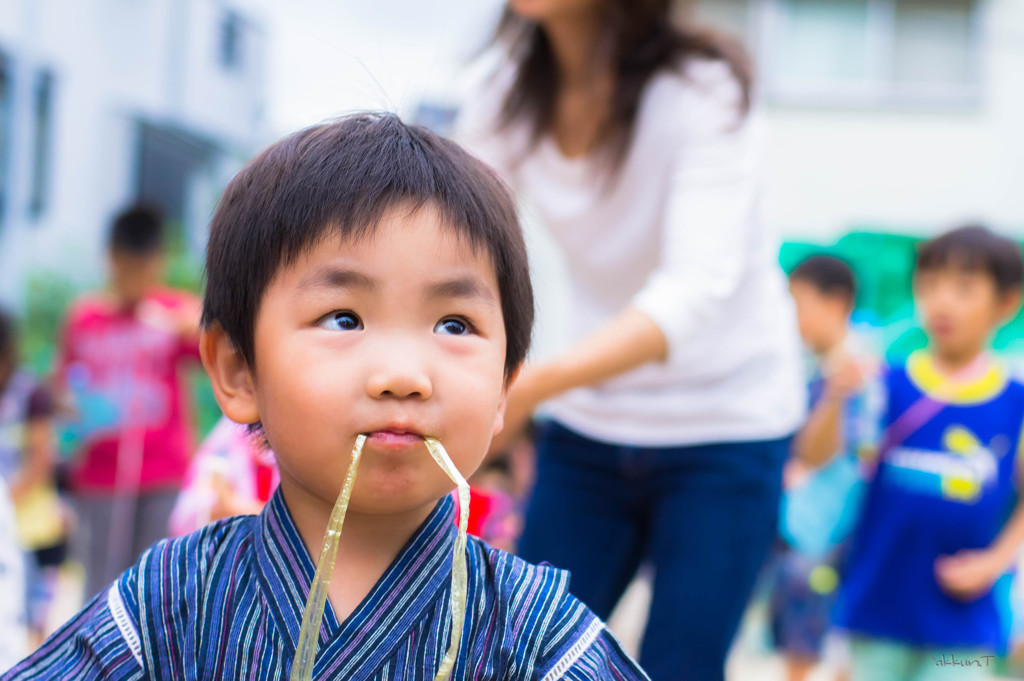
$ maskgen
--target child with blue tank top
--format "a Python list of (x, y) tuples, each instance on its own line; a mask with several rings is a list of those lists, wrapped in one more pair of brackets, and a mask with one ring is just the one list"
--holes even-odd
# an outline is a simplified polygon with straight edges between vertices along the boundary
[(1018, 245), (980, 226), (958, 228), (924, 244), (919, 250), (914, 280), (915, 300), (929, 340), (928, 350), (912, 354), (904, 365), (887, 368), (880, 380), (885, 399), (867, 493), (853, 538), (836, 615), (837, 623), (851, 633), (853, 681), (870, 681), (988, 678), (1003, 631), (992, 584), (1012, 567), (1024, 536), (1024, 506), (1017, 504), (1022, 424), (1024, 420), (1024, 388), (988, 350), (990, 335), (1019, 309), (1023, 265)]

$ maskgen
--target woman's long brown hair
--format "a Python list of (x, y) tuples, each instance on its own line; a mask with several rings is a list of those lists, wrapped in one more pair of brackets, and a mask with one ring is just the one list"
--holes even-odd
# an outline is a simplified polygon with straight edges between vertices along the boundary
[[(743, 112), (749, 110), (754, 69), (740, 42), (710, 31), (676, 25), (672, 16), (672, 0), (604, 0), (601, 7), (602, 27), (596, 56), (606, 55), (613, 67), (615, 80), (610, 112), (599, 135), (599, 148), (607, 154), (613, 171), (619, 167), (628, 152), (643, 92), (652, 76), (663, 68), (674, 68), (690, 57), (702, 57), (721, 61), (727, 64), (741, 87)], [(506, 7), (493, 41), (507, 46), (517, 67), (514, 80), (501, 109), (499, 125), (506, 127), (514, 123), (526, 122), (530, 128), (534, 144), (551, 128), (555, 112), (555, 103), (560, 84), (557, 65), (547, 36), (541, 26), (522, 18)]]

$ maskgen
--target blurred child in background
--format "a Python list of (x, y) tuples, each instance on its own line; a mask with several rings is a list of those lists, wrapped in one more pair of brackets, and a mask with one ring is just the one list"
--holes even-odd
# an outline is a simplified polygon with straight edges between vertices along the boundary
[(250, 433), (247, 426), (222, 417), (198, 449), (188, 469), (183, 488), (172, 513), (170, 527), (171, 535), (180, 536), (188, 534), (211, 522), (236, 515), (251, 515), (258, 514), (277, 488), (280, 478), (274, 454), (259, 437)]
[(512, 494), (507, 460), (487, 461), (470, 479), (470, 515), (468, 533), (481, 538), (491, 546), (509, 552), (514, 552), (516, 543), (522, 528), (522, 513), (521, 500), (515, 498)]
[(182, 483), (193, 447), (186, 403), (187, 393), (180, 372), (182, 361), (198, 361), (200, 303), (193, 295), (161, 287), (164, 251), (162, 218), (154, 209), (138, 205), (121, 213), (114, 221), (108, 244), (110, 283), (108, 291), (78, 299), (69, 311), (59, 351), (58, 382), (74, 405), (82, 426), (82, 440), (70, 475), (79, 521), (77, 537), (85, 570), (86, 599), (94, 595), (130, 566), (145, 548), (167, 535), (168, 520)]
[(1021, 298), (1022, 260), (1018, 245), (981, 227), (963, 227), (929, 241), (920, 248), (914, 278), (915, 301), (929, 340), (929, 349), (912, 354), (904, 365), (887, 368), (881, 381), (886, 399), (872, 476), (851, 545), (836, 615), (837, 623), (851, 632), (852, 670), (855, 681), (987, 678), (1004, 633), (992, 584), (1011, 567), (1024, 537), (1024, 505), (1015, 505), (1020, 469), (1021, 428), (1024, 423), (1024, 385), (1010, 378), (1005, 366), (988, 353), (992, 333), (1017, 311)]
[(503, 451), (488, 458), (470, 479), (470, 515), (468, 533), (481, 538), (493, 547), (513, 553), (522, 530), (524, 506), (533, 482), (533, 474), (535, 466), (534, 429), (531, 422)]
[[(65, 530), (64, 515), (53, 481), (54, 459), (53, 406), (50, 394), (29, 372), (19, 367), (15, 322), (9, 315), (0, 310), (0, 476), (15, 507), (17, 543), (26, 553), (25, 567), (26, 609), (30, 645), (36, 646), (45, 638), (48, 612), (54, 596), (59, 569), (65, 554)], [(8, 597), (14, 598), (14, 593), (6, 591)]]
[[(809, 382), (810, 416), (794, 441), (796, 457), (787, 464), (784, 480), (785, 488), (780, 517), (780, 541), (769, 571), (771, 581), (770, 618), (775, 646), (785, 658), (788, 677), (793, 681), (805, 680), (821, 658), (838, 584), (843, 540), (849, 534), (860, 494), (855, 431), (862, 426), (865, 412), (861, 389), (872, 364), (850, 331), (850, 319), (856, 295), (856, 282), (853, 271), (843, 260), (821, 254), (805, 260), (790, 274), (790, 289), (795, 301), (800, 334), (814, 360)], [(814, 471), (802, 462), (809, 458), (803, 450), (820, 450), (833, 458), (823, 467)]]

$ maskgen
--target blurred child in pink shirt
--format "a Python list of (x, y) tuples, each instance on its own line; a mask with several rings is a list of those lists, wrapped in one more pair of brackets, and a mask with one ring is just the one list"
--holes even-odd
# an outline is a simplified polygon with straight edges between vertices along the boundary
[(128, 209), (114, 220), (108, 243), (110, 283), (107, 291), (77, 299), (68, 314), (60, 347), (57, 380), (63, 398), (71, 402), (80, 444), (70, 473), (79, 522), (77, 542), (86, 573), (86, 597), (91, 597), (132, 564), (146, 547), (166, 536), (168, 518), (185, 475), (193, 445), (186, 386), (181, 372), (183, 363), (198, 363), (199, 301), (193, 294), (161, 287), (163, 268), (163, 224), (159, 213), (141, 206)]
[(199, 448), (189, 467), (184, 486), (175, 506), (170, 521), (171, 534), (178, 536), (188, 534), (215, 520), (236, 515), (258, 514), (276, 489), (280, 481), (275, 456), (247, 427), (222, 418)]

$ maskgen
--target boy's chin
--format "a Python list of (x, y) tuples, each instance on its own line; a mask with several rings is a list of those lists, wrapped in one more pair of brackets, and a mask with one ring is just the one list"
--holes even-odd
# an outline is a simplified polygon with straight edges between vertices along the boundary
[(400, 497), (383, 495), (366, 499), (359, 499), (354, 495), (349, 508), (350, 512), (366, 516), (386, 516), (427, 515), (444, 495), (435, 496), (428, 495), (413, 499), (406, 497)]
[(986, 349), (986, 343), (966, 342), (958, 339), (944, 338), (938, 338), (931, 335), (930, 340), (929, 348), (933, 355), (943, 359), (956, 360), (964, 360), (973, 358)]

